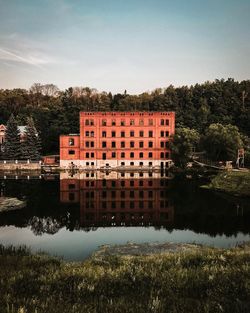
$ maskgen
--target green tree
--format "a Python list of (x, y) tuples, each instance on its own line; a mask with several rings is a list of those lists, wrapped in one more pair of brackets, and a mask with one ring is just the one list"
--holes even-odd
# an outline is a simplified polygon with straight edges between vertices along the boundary
[(171, 142), (172, 158), (176, 166), (180, 166), (181, 168), (185, 168), (192, 154), (192, 153), (199, 143), (200, 139), (200, 135), (199, 134), (196, 130), (188, 128), (180, 128), (176, 129), (176, 132), (173, 137), (173, 141)]
[(215, 123), (210, 125), (206, 131), (204, 136), (202, 140), (202, 144), (207, 153), (208, 157), (212, 160), (217, 161), (223, 161), (229, 160), (236, 161), (237, 157), (237, 153), (238, 149), (243, 147), (243, 143), (239, 131), (237, 127), (230, 124), (226, 125), (223, 125), (219, 123)]
[(19, 159), (21, 155), (20, 133), (19, 132), (17, 123), (13, 114), (12, 113), (7, 123), (6, 131), (5, 135), (4, 154), (4, 158), (10, 160), (12, 160)]
[(27, 159), (35, 160), (39, 160), (41, 157), (40, 153), (41, 151), (41, 144), (39, 136), (34, 124), (33, 118), (31, 118), (33, 117), (27, 118), (27, 124), (25, 130), (25, 139), (22, 143), (22, 158)]

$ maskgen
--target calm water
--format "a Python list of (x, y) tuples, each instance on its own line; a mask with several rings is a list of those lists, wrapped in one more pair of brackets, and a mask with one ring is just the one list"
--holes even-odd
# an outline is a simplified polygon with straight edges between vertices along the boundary
[(129, 241), (138, 242), (192, 242), (221, 247), (228, 247), (233, 246), (237, 243), (250, 240), (250, 204), (246, 201), (239, 199), (225, 197), (202, 190), (198, 186), (204, 182), (198, 179), (174, 178), (169, 177), (167, 173), (109, 173), (91, 172), (93, 173), (71, 174), (63, 173), (59, 176), (12, 178), (0, 178), (1, 193), (7, 196), (14, 196), (27, 201), (27, 207), (23, 210), (5, 213), (0, 215), (0, 243), (7, 245), (28, 245), (33, 251), (42, 250), (54, 255), (62, 256), (68, 260), (81, 260), (87, 257), (102, 244), (122, 244)]

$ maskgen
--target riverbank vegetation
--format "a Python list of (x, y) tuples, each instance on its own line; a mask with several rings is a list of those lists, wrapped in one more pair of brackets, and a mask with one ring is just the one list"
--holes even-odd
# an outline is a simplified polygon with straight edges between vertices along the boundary
[(94, 257), (83, 262), (68, 262), (42, 254), (33, 255), (27, 248), (0, 247), (0, 313), (12, 312), (60, 313), (83, 312), (156, 312), (160, 313), (171, 312), (233, 312), (250, 312), (250, 253), (248, 247), (223, 250), (208, 248), (202, 248), (192, 251), (143, 256), (112, 256)]
[(139, 95), (131, 95), (126, 91), (121, 94), (112, 94), (109, 92), (98, 92), (97, 90), (86, 87), (77, 87), (71, 88), (61, 91), (55, 86), (50, 84), (43, 85), (39, 84), (35, 84), (28, 90), (22, 89), (4, 90), (0, 90), (0, 124), (6, 124), (12, 112), (13, 113), (19, 125), (26, 125), (26, 120), (28, 116), (33, 118), (38, 132), (41, 136), (43, 154), (54, 153), (58, 153), (59, 149), (59, 143), (58, 139), (60, 134), (75, 133), (79, 133), (79, 111), (176, 111), (176, 128), (189, 128), (195, 130), (202, 136), (211, 124), (233, 125), (237, 127), (242, 135), (250, 137), (250, 80), (238, 82), (233, 79), (223, 80), (224, 79), (190, 86), (175, 87), (171, 85), (165, 88), (158, 88), (151, 92), (145, 92)]
[(250, 197), (250, 171), (228, 171), (226, 172), (218, 173), (211, 181), (208, 185), (202, 186), (202, 188), (207, 189), (214, 191), (224, 192), (233, 195), (246, 197)]

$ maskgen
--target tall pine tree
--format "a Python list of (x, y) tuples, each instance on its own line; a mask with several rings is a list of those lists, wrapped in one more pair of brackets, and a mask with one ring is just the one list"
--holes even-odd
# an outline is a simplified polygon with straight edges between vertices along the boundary
[(19, 132), (17, 123), (13, 114), (12, 113), (7, 123), (6, 131), (5, 135), (4, 152), (4, 158), (8, 160), (15, 160), (20, 158), (21, 154), (20, 134)]
[(27, 119), (27, 124), (25, 130), (25, 139), (22, 143), (22, 158), (24, 159), (39, 160), (41, 157), (40, 150), (41, 152), (41, 143), (40, 138), (34, 124), (33, 118), (31, 117)]

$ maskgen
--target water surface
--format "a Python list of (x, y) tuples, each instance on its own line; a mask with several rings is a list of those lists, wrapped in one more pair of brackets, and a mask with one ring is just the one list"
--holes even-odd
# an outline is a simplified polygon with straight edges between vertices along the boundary
[(250, 204), (246, 201), (239, 199), (217, 195), (199, 188), (202, 181), (196, 179), (172, 178), (166, 173), (118, 173), (87, 172), (74, 174), (62, 173), (59, 177), (55, 176), (25, 177), (7, 177), (0, 179), (1, 193), (7, 196), (14, 196), (27, 201), (27, 207), (23, 210), (5, 213), (0, 215), (0, 243), (7, 245), (27, 245), (34, 251), (42, 250), (51, 254), (61, 256), (68, 260), (81, 260), (87, 257), (101, 245), (106, 244), (123, 244), (129, 241), (141, 243), (146, 242), (192, 242), (219, 247), (230, 247), (240, 242), (250, 240)]

